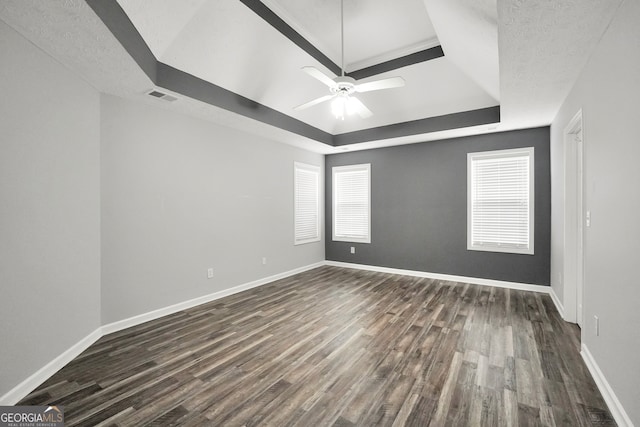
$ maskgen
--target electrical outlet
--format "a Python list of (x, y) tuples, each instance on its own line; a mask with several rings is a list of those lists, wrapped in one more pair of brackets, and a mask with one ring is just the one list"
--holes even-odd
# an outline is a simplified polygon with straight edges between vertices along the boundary
[(356, 251), (355, 247), (351, 246), (353, 247), (350, 247), (350, 252), (351, 254), (355, 254), (356, 252)]
[(264, 257), (262, 259), (262, 264), (265, 265), (267, 264), (267, 259), (268, 258)]
[(594, 331), (596, 336), (599, 336), (599, 317), (594, 315)]
[(208, 268), (207, 273), (207, 278), (209, 279), (213, 278), (214, 272), (213, 268)]

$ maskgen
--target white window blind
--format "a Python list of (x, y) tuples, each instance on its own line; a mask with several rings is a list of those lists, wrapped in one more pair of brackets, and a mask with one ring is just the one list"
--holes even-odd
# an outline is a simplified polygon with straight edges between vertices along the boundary
[(533, 254), (534, 244), (533, 238), (534, 210), (534, 148), (505, 150), (468, 154), (468, 249), (488, 251)]
[(319, 194), (320, 170), (318, 167), (296, 162), (294, 165), (294, 179), (295, 183), (294, 188), (295, 195), (294, 196), (294, 244), (302, 244), (312, 242), (320, 241), (320, 211)]
[(336, 167), (332, 168), (333, 188), (333, 241), (339, 241), (371, 243), (370, 228), (370, 164)]

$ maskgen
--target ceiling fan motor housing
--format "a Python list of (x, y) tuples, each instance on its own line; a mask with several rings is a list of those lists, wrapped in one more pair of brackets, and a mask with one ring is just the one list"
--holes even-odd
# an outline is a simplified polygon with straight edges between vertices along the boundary
[(331, 88), (332, 93), (343, 95), (352, 95), (355, 91), (355, 84), (356, 80), (351, 77), (345, 76), (339, 76), (334, 79), (336, 85)]

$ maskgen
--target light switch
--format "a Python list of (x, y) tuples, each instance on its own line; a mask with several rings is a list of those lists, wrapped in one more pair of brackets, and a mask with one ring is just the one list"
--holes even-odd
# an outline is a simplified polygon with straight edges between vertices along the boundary
[(586, 227), (590, 227), (591, 220), (591, 216), (590, 211), (586, 211)]

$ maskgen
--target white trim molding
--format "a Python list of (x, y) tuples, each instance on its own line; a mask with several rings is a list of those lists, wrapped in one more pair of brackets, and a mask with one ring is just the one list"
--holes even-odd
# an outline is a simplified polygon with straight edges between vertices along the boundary
[(326, 263), (322, 261), (301, 267), (226, 289), (207, 295), (155, 310), (101, 326), (85, 337), (9, 391), (0, 398), (0, 406), (12, 406), (25, 397), (103, 336), (115, 332), (134, 326), (199, 305), (263, 285), (322, 266)]
[(5, 406), (13, 406), (22, 399), (79, 355), (99, 339), (103, 335), (100, 327), (88, 335), (48, 363), (5, 394), (0, 399), (0, 405)]
[[(294, 193), (294, 245), (300, 245), (314, 242), (318, 242), (322, 239), (321, 190), (322, 172), (319, 166), (298, 162), (294, 162), (294, 175), (293, 179)], [(309, 229), (313, 230), (313, 236), (308, 236)]]
[(582, 343), (581, 348), (581, 355), (598, 388), (604, 399), (614, 419), (619, 427), (633, 427), (633, 423), (615, 394), (612, 388), (604, 376), (593, 356), (588, 349), (585, 343)]
[(578, 162), (582, 161), (578, 143), (576, 137), (578, 133), (583, 133), (583, 118), (582, 109), (579, 109), (563, 130), (563, 143), (564, 169), (562, 179), (562, 190), (564, 194), (563, 229), (563, 253), (562, 271), (564, 315), (565, 320), (572, 323), (578, 323), (578, 280), (584, 280), (583, 273), (579, 267), (584, 261), (582, 251), (584, 242), (579, 234), (577, 225), (582, 222), (582, 203), (582, 189), (583, 183), (579, 182)]
[[(535, 147), (524, 147), (522, 148), (467, 153), (467, 250), (525, 254), (534, 255), (535, 217)], [(486, 209), (487, 198), (491, 199), (491, 207), (495, 201), (496, 193), (502, 196), (501, 202), (509, 202), (510, 207), (507, 212), (500, 209), (499, 213), (491, 208)], [(505, 237), (503, 220), (509, 222), (509, 233)], [(526, 226), (521, 229), (515, 226), (524, 222)], [(504, 167), (512, 172), (504, 176)], [(509, 212), (508, 219), (503, 218)], [(514, 206), (510, 204), (519, 201)]]
[(226, 289), (159, 309), (118, 321), (104, 325), (102, 328), (102, 334), (105, 335), (147, 322), (153, 320), (206, 303), (247, 290), (257, 287), (313, 269), (324, 265), (324, 261), (291, 270)]
[(549, 293), (549, 294), (556, 308), (563, 319), (566, 320), (565, 317), (564, 307), (562, 303), (555, 292), (555, 291), (552, 286)]
[[(332, 167), (332, 241), (359, 243), (371, 243), (371, 163), (366, 163)], [(366, 209), (359, 209), (363, 203), (362, 197), (366, 196)], [(366, 224), (362, 227), (363, 217), (366, 217)], [(348, 205), (345, 210), (339, 208), (344, 205)], [(362, 179), (362, 173), (366, 176)]]
[(435, 279), (448, 281), (468, 283), (472, 284), (505, 288), (537, 292), (550, 294), (551, 288), (550, 286), (520, 283), (490, 279), (478, 278), (427, 272), (392, 268), (359, 264), (331, 261), (325, 261), (325, 265), (339, 267), (402, 275)]

